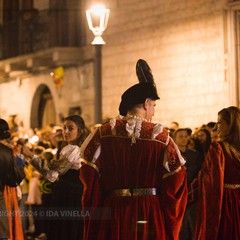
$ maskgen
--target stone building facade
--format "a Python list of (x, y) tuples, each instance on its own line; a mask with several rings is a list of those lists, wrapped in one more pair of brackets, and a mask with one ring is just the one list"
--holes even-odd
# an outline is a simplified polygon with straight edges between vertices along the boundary
[[(183, 127), (197, 127), (210, 121), (216, 121), (217, 112), (224, 107), (232, 105), (239, 106), (239, 37), (239, 19), (240, 1), (227, 0), (106, 0), (102, 2), (111, 10), (107, 29), (102, 36), (107, 44), (102, 47), (102, 106), (103, 118), (118, 115), (118, 107), (122, 92), (137, 82), (135, 71), (136, 61), (140, 58), (147, 60), (152, 70), (161, 100), (157, 102), (155, 120), (161, 122), (168, 127), (171, 121), (177, 121)], [(24, 75), (17, 75), (17, 71), (11, 78), (2, 78), (0, 85), (0, 117), (5, 118), (16, 113), (23, 121), (26, 128), (37, 127), (52, 122), (60, 125), (60, 116), (65, 116), (79, 107), (82, 114), (88, 125), (94, 124), (94, 56), (91, 44), (93, 34), (85, 27), (81, 46), (76, 46), (66, 53), (69, 60), (67, 65), (61, 49), (58, 59), (58, 49), (54, 49), (52, 57), (57, 59), (54, 66), (40, 70), (36, 73), (30, 72)], [(50, 74), (58, 65), (62, 65), (64, 69), (64, 83), (60, 93), (56, 88)], [(5, 76), (8, 64), (11, 59), (0, 60), (0, 73)], [(84, 1), (85, 9), (95, 1)], [(45, 98), (44, 107), (40, 115), (39, 108)], [(41, 49), (30, 54), (40, 54)], [(36, 6), (41, 7), (38, 3), (45, 1), (36, 1)], [(73, 0), (68, 3), (73, 4)]]

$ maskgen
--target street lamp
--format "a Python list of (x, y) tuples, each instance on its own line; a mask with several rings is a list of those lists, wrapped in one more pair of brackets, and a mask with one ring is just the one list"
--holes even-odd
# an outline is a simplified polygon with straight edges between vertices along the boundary
[(94, 65), (95, 85), (95, 118), (95, 124), (103, 122), (102, 121), (102, 62), (101, 64), (102, 58), (101, 53), (102, 49), (102, 45), (106, 44), (102, 38), (102, 35), (107, 26), (110, 10), (105, 8), (103, 5), (97, 5), (95, 6), (94, 6), (90, 9), (86, 11), (86, 14), (89, 28), (93, 33), (95, 37), (93, 41), (92, 40), (92, 45), (95, 45), (95, 56), (94, 60), (95, 66)]

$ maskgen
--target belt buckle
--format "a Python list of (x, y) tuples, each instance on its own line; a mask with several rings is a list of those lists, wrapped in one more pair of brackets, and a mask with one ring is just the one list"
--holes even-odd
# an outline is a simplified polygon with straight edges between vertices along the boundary
[(124, 189), (120, 190), (122, 191), (122, 196), (132, 196), (132, 193), (130, 189)]

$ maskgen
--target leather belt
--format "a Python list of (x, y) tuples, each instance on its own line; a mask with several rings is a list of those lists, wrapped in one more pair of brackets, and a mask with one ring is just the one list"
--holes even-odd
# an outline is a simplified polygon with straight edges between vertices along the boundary
[(157, 189), (155, 188), (133, 188), (135, 189), (130, 188), (128, 189), (119, 189), (111, 190), (109, 193), (110, 196), (121, 197), (132, 196), (136, 196), (153, 195), (157, 195)]

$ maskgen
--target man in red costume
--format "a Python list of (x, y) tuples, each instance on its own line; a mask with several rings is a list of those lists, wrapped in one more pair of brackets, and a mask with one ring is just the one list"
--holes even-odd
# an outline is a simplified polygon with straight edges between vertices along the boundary
[(80, 173), (80, 178), (84, 185), (84, 190), (82, 202), (84, 211), (89, 211), (90, 218), (85, 218), (84, 240), (137, 240), (156, 239), (167, 240), (178, 239), (179, 232), (187, 200), (186, 172), (182, 166), (185, 162), (176, 145), (161, 124), (151, 122), (155, 109), (155, 101), (159, 99), (151, 71), (147, 63), (141, 59), (137, 61), (136, 69), (139, 83), (126, 90), (122, 96), (119, 108), (121, 117), (116, 118), (96, 129), (86, 140), (81, 148), (82, 165)]

